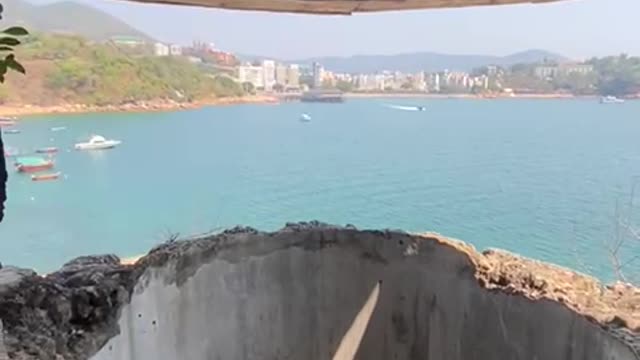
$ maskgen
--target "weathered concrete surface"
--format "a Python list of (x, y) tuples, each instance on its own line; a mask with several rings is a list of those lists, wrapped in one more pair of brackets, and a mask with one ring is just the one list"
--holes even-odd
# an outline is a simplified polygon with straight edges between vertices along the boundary
[(228, 9), (302, 13), (323, 14), (348, 14), (365, 12), (409, 10), (479, 6), (488, 6), (555, 2), (560, 0), (404, 0), (400, 1), (378, 0), (130, 0), (136, 2), (208, 7)]
[[(44, 278), (24, 280), (0, 293), (0, 318), (5, 324), (5, 345), (11, 359), (171, 360), (176, 359), (332, 359), (349, 329), (362, 328), (359, 314), (371, 314), (362, 338), (355, 335), (357, 359), (491, 359), (636, 360), (639, 332), (640, 291), (630, 287), (604, 288), (590, 278), (558, 268), (495, 251), (479, 254), (466, 245), (436, 237), (313, 225), (292, 225), (271, 235), (248, 229), (235, 229), (216, 236), (185, 242), (174, 242), (158, 247), (131, 267), (112, 263), (67, 266), (68, 270)], [(95, 292), (116, 291), (110, 302), (84, 301), (84, 297), (66, 297), (71, 309), (69, 318), (53, 322), (56, 312), (42, 304), (32, 307), (29, 300), (15, 305), (18, 294), (32, 294), (30, 287), (42, 288), (42, 280), (64, 294), (85, 293), (90, 285)], [(55, 339), (49, 353), (33, 354), (34, 339)], [(70, 320), (87, 312), (101, 314), (79, 322)], [(63, 334), (80, 332), (82, 337), (73, 339)], [(47, 326), (34, 326), (34, 319), (47, 322)], [(2, 310), (9, 302), (14, 316)], [(78, 269), (88, 266), (95, 270), (87, 274)], [(32, 327), (30, 336), (22, 330)]]

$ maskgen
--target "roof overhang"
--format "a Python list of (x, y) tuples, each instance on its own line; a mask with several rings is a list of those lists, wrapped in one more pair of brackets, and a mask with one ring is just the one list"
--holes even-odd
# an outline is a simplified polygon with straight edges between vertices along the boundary
[(353, 13), (366, 12), (427, 9), (498, 5), (533, 3), (543, 3), (567, 0), (129, 0), (135, 2), (207, 7), (227, 9), (281, 12), (318, 14), (337, 14), (348, 15)]

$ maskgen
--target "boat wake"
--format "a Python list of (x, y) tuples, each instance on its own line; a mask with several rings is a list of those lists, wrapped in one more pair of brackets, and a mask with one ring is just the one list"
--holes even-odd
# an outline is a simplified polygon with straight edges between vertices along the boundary
[(421, 106), (404, 106), (400, 105), (386, 104), (385, 106), (392, 109), (406, 111), (425, 111), (426, 109), (425, 107)]

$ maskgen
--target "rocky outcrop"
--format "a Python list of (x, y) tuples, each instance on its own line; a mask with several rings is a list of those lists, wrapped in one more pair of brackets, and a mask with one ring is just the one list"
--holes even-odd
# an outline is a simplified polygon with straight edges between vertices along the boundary
[(119, 311), (128, 301), (136, 279), (135, 268), (120, 265), (118, 257), (112, 256), (81, 257), (70, 262), (57, 272), (44, 277), (39, 276), (33, 271), (8, 267), (0, 269), (0, 316), (4, 329), (4, 347), (10, 359), (86, 359), (100, 349), (105, 342), (120, 332), (117, 324)]
[(74, 260), (55, 273), (42, 277), (32, 272), (11, 268), (0, 269), (0, 319), (4, 327), (4, 348), (11, 359), (93, 359), (97, 360), (196, 359), (331, 359), (346, 336), (364, 308), (373, 309), (367, 318), (366, 329), (357, 340), (356, 359), (576, 359), (639, 359), (640, 319), (640, 290), (622, 284), (605, 288), (592, 278), (564, 269), (495, 250), (478, 253), (470, 246), (432, 234), (414, 235), (392, 231), (360, 231), (352, 227), (335, 227), (317, 223), (290, 224), (276, 233), (264, 233), (248, 228), (237, 228), (215, 235), (163, 244), (131, 266), (122, 265), (115, 256), (87, 257)]

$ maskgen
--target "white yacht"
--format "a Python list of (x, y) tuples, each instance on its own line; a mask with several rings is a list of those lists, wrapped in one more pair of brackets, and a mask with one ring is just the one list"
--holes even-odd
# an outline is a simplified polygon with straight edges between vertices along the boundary
[(103, 137), (98, 135), (95, 135), (90, 138), (88, 142), (80, 143), (75, 144), (75, 150), (95, 150), (108, 149), (113, 148), (121, 143), (121, 141), (115, 140), (108, 140)]

